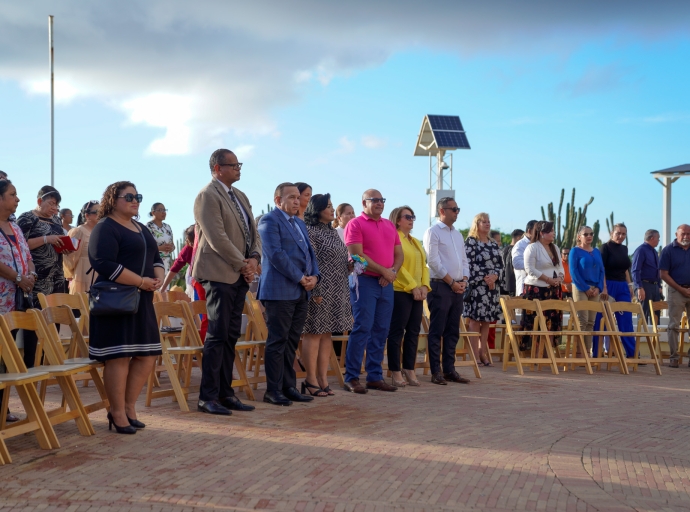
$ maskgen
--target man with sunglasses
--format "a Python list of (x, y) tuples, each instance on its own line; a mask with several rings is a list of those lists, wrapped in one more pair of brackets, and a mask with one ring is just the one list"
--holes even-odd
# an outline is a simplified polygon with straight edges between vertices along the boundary
[[(348, 223), (344, 231), (345, 243), (351, 256), (358, 255), (368, 262), (367, 270), (357, 277), (358, 292), (351, 287), (351, 298), (354, 320), (353, 328), (348, 341), (346, 357), (346, 371), (344, 388), (348, 391), (364, 395), (370, 389), (392, 392), (398, 389), (383, 380), (382, 364), (394, 303), (394, 292), (392, 284), (395, 280), (404, 258), (401, 242), (394, 224), (389, 220), (382, 217), (385, 200), (377, 189), (368, 189), (362, 196), (363, 213)], [(366, 388), (358, 381), (365, 349), (367, 354), (366, 367)]]
[(423, 243), (427, 256), (432, 288), (427, 297), (430, 314), (430, 322), (427, 340), (432, 383), (446, 386), (448, 380), (459, 383), (469, 383), (470, 381), (460, 376), (455, 369), (455, 353), (459, 335), (459, 324), (463, 310), (463, 301), (470, 273), (462, 234), (453, 227), (458, 217), (460, 209), (452, 197), (445, 197), (438, 200), (437, 207), (439, 222), (427, 229), (423, 238)]
[(209, 163), (213, 180), (199, 192), (194, 205), (194, 217), (198, 226), (192, 270), (192, 277), (203, 286), (206, 293), (208, 316), (208, 328), (205, 340), (198, 410), (211, 414), (230, 415), (232, 410), (245, 411), (254, 410), (253, 406), (243, 404), (234, 394), (232, 386), (233, 365), (235, 358), (235, 346), (240, 334), (245, 297), (260, 263), (261, 243), (250, 204), (246, 195), (233, 186), (240, 178), (242, 165), (234, 153), (226, 149), (218, 149), (211, 155)]

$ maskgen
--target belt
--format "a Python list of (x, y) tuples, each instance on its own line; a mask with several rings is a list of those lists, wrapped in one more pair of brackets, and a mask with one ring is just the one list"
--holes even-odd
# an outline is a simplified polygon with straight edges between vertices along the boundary
[(649, 280), (645, 279), (640, 280), (645, 283), (654, 284), (659, 284), (659, 281), (657, 281)]
[(680, 287), (686, 288), (690, 288), (690, 284), (679, 284)]

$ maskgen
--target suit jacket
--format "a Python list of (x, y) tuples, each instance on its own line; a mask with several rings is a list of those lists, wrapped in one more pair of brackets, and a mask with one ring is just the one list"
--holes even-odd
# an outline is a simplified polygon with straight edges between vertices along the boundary
[[(262, 217), (259, 222), (258, 229), (262, 243), (262, 273), (257, 294), (258, 300), (294, 300), (299, 298), (303, 289), (299, 282), (306, 273), (307, 253), (302, 244), (297, 242), (299, 235), (295, 231), (281, 210), (275, 207), (272, 211)], [(300, 231), (312, 263), (311, 276), (320, 276), (316, 257), (308, 237), (306, 226), (303, 221), (295, 216), (295, 224)]]
[[(198, 228), (195, 243), (196, 249), (192, 269), (192, 275), (194, 279), (234, 284), (241, 275), (240, 270), (245, 264), (245, 234), (240, 215), (221, 183), (214, 179), (199, 192), (194, 203), (194, 215)], [(251, 238), (250, 245), (250, 253), (261, 254), (261, 243), (248, 199), (245, 194), (233, 187), (236, 198), (247, 213)]]

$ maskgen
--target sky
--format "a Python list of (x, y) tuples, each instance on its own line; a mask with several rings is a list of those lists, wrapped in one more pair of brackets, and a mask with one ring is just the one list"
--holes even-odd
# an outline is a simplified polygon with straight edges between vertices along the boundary
[[(210, 179), (208, 156), (220, 146), (235, 151), (244, 164), (238, 188), (247, 193), (256, 215), (267, 209), (277, 183), (300, 180), (312, 185), (314, 193), (331, 193), (333, 203), (359, 204), (363, 190), (377, 188), (387, 200), (386, 211), (403, 204), (413, 207), (418, 219), (413, 233), (420, 238), (430, 221), (428, 158), (412, 156), (422, 121), (426, 114), (459, 115), (472, 149), (454, 151), (454, 188), (461, 211), (456, 226), (465, 229), (478, 212), (488, 212), (493, 226), (507, 232), (541, 217), (540, 209), (576, 187), (576, 207), (595, 197), (588, 211), (589, 224), (614, 214), (615, 221), (627, 223), (631, 248), (641, 243), (645, 229), (662, 229), (662, 188), (649, 173), (689, 162), (690, 108), (690, 2), (668, 1), (653, 3), (634, 0), (598, 2), (428, 1), (424, 5), (406, 0), (292, 1), (110, 1), (83, 3), (75, 0), (19, 2), (0, 0), (0, 168), (9, 174), (22, 200), (19, 213), (34, 207), (38, 188), (50, 182), (47, 16), (54, 15), (56, 101), (55, 112), (55, 184), (63, 197), (62, 206), (78, 210), (86, 201), (100, 198), (105, 187), (116, 180), (132, 180), (144, 197), (142, 220), (154, 202), (163, 202), (177, 239), (193, 220), (192, 207), (196, 194)], [(687, 201), (690, 178), (675, 183), (672, 225), (690, 221)]]

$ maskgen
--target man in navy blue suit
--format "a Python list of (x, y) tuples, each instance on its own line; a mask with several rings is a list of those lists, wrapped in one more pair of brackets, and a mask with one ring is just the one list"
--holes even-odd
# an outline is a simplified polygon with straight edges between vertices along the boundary
[(257, 296), (266, 309), (268, 333), (265, 350), (265, 366), (267, 389), (263, 401), (274, 405), (289, 406), (294, 401), (305, 402), (312, 401), (313, 397), (301, 394), (296, 386), (296, 375), (293, 367), (296, 351), (306, 318), (310, 292), (318, 282), (319, 272), (317, 261), (309, 240), (305, 223), (297, 217), (300, 203), (300, 192), (294, 183), (281, 183), (274, 193), (275, 208), (260, 219), (258, 229), (262, 243), (262, 259), (263, 273), (260, 280)]

